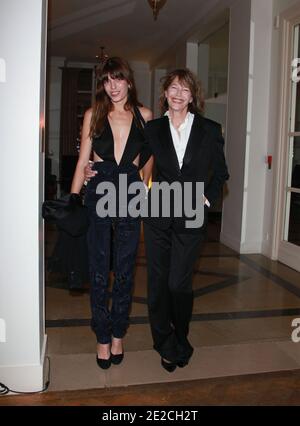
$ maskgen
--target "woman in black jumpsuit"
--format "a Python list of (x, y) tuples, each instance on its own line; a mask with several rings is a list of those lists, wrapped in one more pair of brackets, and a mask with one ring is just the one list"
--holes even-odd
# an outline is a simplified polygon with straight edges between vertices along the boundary
[[(133, 284), (133, 273), (140, 233), (140, 219), (121, 215), (100, 217), (96, 209), (97, 204), (103, 195), (96, 192), (98, 184), (108, 182), (114, 185), (117, 202), (119, 198), (119, 175), (126, 175), (128, 187), (132, 182), (142, 182), (139, 171), (142, 167), (144, 185), (147, 185), (151, 174), (152, 160), (145, 162), (149, 157), (143, 131), (143, 124), (151, 118), (151, 111), (141, 107), (137, 100), (136, 91), (132, 72), (127, 62), (119, 58), (111, 58), (106, 63), (99, 78), (95, 106), (86, 112), (84, 120), (80, 154), (70, 193), (79, 193), (84, 182), (84, 169), (88, 163), (91, 151), (93, 151), (94, 161), (93, 170), (98, 173), (86, 186), (85, 204), (88, 208), (90, 221), (88, 233), (88, 243), (91, 289), (92, 328), (97, 338), (97, 364), (103, 369), (109, 368), (111, 363), (118, 364), (123, 360), (123, 350), (122, 341), (128, 326)], [(114, 238), (114, 249), (113, 258), (114, 282), (112, 292), (112, 307), (108, 308), (108, 288), (110, 265), (110, 244), (112, 227)]]

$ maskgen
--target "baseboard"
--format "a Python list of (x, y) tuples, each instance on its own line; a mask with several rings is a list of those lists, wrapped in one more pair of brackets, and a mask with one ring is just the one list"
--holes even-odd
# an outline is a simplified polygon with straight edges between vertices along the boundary
[(19, 392), (37, 392), (41, 391), (44, 387), (45, 380), (44, 378), (47, 373), (46, 368), (45, 361), (47, 342), (47, 334), (44, 337), (40, 362), (39, 364), (30, 364), (7, 366), (0, 366), (0, 381), (6, 386), (10, 389)]
[(260, 241), (249, 241), (251, 242), (246, 242), (241, 244), (240, 249), (240, 253), (243, 254), (261, 254), (262, 252), (262, 242)]
[(271, 244), (269, 240), (264, 240), (262, 243), (262, 254), (267, 257), (273, 260), (275, 260), (272, 256), (272, 248)]
[(225, 245), (239, 253), (240, 253), (240, 240), (233, 238), (223, 232), (221, 232), (220, 235), (220, 242)]
[(258, 254), (262, 253), (262, 248), (263, 242), (261, 241), (250, 241), (243, 243), (238, 239), (236, 239), (221, 231), (220, 236), (220, 242), (225, 245), (229, 247), (237, 252), (241, 254)]

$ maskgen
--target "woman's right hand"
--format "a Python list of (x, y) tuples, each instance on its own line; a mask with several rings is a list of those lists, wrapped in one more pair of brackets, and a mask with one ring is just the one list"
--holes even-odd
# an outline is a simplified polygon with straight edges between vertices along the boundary
[(87, 183), (93, 177), (98, 173), (97, 171), (93, 170), (92, 169), (94, 163), (91, 161), (89, 161), (88, 165), (84, 168), (84, 172), (85, 182)]

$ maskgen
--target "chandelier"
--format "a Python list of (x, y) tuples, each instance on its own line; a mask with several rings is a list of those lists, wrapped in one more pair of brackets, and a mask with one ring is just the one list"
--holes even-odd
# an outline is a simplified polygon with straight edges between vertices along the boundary
[(159, 12), (163, 7), (166, 4), (167, 0), (148, 0), (148, 2), (153, 12), (154, 21), (155, 20), (157, 20)]
[(101, 51), (99, 55), (96, 55), (97, 61), (98, 59), (98, 63), (95, 67), (95, 73), (96, 79), (98, 76), (101, 72), (106, 62), (109, 57), (110, 56), (106, 53), (105, 52), (105, 48), (106, 47), (102, 46), (100, 47)]

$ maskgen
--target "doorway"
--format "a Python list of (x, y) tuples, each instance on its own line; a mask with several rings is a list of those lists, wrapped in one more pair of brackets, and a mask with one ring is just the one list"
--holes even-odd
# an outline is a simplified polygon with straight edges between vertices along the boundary
[(299, 78), (293, 70), (294, 64), (299, 61), (300, 53), (300, 16), (286, 25), (284, 37), (286, 42), (285, 62), (287, 66), (284, 79), (285, 93), (283, 104), (283, 112), (282, 117), (284, 124), (282, 132), (280, 161), (281, 163), (279, 204), (279, 217), (277, 233), (278, 251), (278, 260), (296, 270), (300, 271), (300, 89)]

